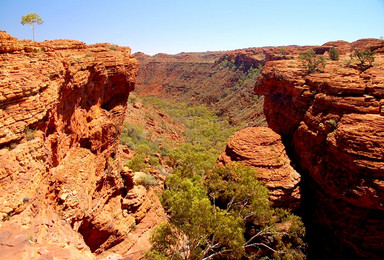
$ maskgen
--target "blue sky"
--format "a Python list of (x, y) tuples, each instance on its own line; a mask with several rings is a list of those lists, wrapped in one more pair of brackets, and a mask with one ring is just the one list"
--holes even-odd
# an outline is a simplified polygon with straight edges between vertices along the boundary
[(384, 36), (384, 0), (323, 0), (319, 1), (301, 0), (286, 1), (270, 0), (156, 0), (87, 0), (0, 0), (0, 30), (4, 30), (20, 39), (32, 39), (32, 31), (28, 25), (21, 25), (21, 16), (30, 13), (37, 12), (45, 22), (36, 28), (36, 41), (56, 39), (75, 39), (88, 43), (107, 42), (131, 47), (134, 53), (140, 51), (148, 54), (163, 53), (175, 53), (191, 51), (228, 50), (251, 47), (289, 45), (319, 45), (332, 40), (354, 41), (361, 38), (378, 38)]

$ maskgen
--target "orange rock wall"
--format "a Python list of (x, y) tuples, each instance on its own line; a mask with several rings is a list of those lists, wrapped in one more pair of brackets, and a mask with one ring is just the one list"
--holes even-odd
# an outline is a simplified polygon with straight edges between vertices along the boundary
[[(299, 59), (272, 61), (267, 63), (255, 86), (256, 93), (265, 95), (264, 110), (269, 126), (282, 136), (291, 158), (296, 165), (304, 180), (303, 187), (303, 209), (306, 213), (307, 230), (309, 235), (312, 257), (318, 256), (322, 259), (381, 259), (384, 254), (384, 112), (384, 41), (369, 39), (355, 42), (351, 44), (344, 42), (332, 42), (324, 45), (335, 45), (341, 54), (339, 61), (328, 61), (324, 71), (307, 75)], [(356, 61), (348, 62), (352, 49), (366, 49), (376, 50), (374, 66), (365, 70), (361, 69)]]
[(268, 187), (270, 195), (270, 199), (275, 206), (297, 210), (300, 206), (300, 201), (301, 197), (299, 185), (301, 178), (299, 174), (295, 171), (291, 165), (280, 136), (268, 127), (250, 127), (239, 131), (229, 138), (225, 149), (218, 159), (218, 163), (225, 165), (234, 162), (240, 162), (255, 169), (256, 170), (258, 179)]
[[(101, 44), (89, 45), (73, 40), (60, 40), (40, 42), (20, 41), (4, 32), (0, 32), (0, 205), (0, 251), (0, 258), (8, 257), (33, 259), (38, 257), (68, 259), (92, 259), (103, 251), (127, 254), (144, 233), (148, 238), (148, 229), (157, 223), (153, 216), (158, 214), (160, 220), (162, 215), (151, 208), (151, 203), (159, 203), (153, 191), (135, 192), (132, 177), (121, 166), (118, 146), (123, 123), (126, 113), (128, 94), (133, 90), (139, 63), (131, 56), (130, 48)], [(127, 201), (138, 196), (142, 199), (132, 207)], [(133, 235), (137, 237), (134, 242), (127, 238)], [(143, 252), (145, 246), (139, 250), (136, 246), (135, 251)], [(139, 229), (140, 223), (144, 223), (145, 228)], [(152, 219), (146, 220), (147, 215)]]

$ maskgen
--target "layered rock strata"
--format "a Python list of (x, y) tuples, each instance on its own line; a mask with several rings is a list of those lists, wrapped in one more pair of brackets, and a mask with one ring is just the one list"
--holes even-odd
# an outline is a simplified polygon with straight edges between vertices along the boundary
[[(381, 259), (384, 254), (384, 112), (384, 58), (383, 54), (384, 44), (383, 40), (367, 39), (352, 43), (340, 42), (329, 42), (326, 46), (335, 45), (342, 55), (338, 61), (328, 60), (324, 71), (308, 74), (299, 59), (267, 62), (261, 75), (258, 79), (255, 87), (256, 93), (265, 95), (264, 110), (268, 124), (272, 129), (281, 135), (292, 159), (297, 166), (304, 180), (304, 210), (307, 214), (307, 225), (312, 248), (311, 257), (325, 259)], [(357, 60), (351, 60), (350, 55), (354, 50), (366, 50), (364, 49), (376, 50), (375, 61), (372, 67), (361, 66)]]
[(264, 183), (268, 187), (270, 194), (270, 200), (278, 207), (289, 208), (294, 210), (299, 208), (300, 204), (300, 187), (299, 189), (300, 176), (291, 166), (283, 144), (279, 135), (269, 128), (265, 127), (250, 127), (237, 132), (228, 140), (225, 150), (218, 159), (218, 163), (225, 165), (234, 162), (240, 162), (248, 166), (252, 167), (256, 170), (258, 179)]
[[(53, 258), (62, 259), (94, 259), (96, 254), (112, 252), (128, 254), (130, 249), (135, 247), (135, 242), (126, 238), (147, 236), (148, 225), (156, 225), (153, 215), (160, 215), (151, 206), (157, 198), (152, 191), (144, 191), (136, 189), (131, 174), (121, 168), (118, 145), (123, 122), (125, 116), (129, 92), (133, 90), (138, 67), (137, 61), (132, 57), (129, 48), (105, 44), (87, 45), (75, 40), (61, 40), (40, 42), (20, 41), (4, 32), (0, 32), (0, 191), (0, 245), (0, 258), (11, 257), (21, 259)], [(137, 197), (141, 198), (135, 203), (128, 202)], [(145, 219), (148, 214), (153, 219)], [(146, 228), (140, 228), (142, 223)]]

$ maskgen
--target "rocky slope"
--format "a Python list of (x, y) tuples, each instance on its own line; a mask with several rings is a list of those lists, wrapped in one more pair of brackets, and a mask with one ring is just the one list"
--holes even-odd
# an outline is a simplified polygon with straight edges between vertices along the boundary
[(138, 67), (137, 61), (132, 57), (129, 48), (105, 44), (88, 45), (74, 40), (60, 40), (40, 42), (20, 41), (4, 32), (0, 32), (0, 187), (0, 258), (27, 259), (55, 258), (62, 259), (95, 259), (97, 254), (101, 258), (113, 253), (128, 255), (133, 259), (150, 245), (146, 241), (148, 230), (164, 217), (154, 189), (146, 190), (143, 186), (135, 185), (132, 174), (120, 165), (119, 139), (126, 112), (128, 95), (133, 89)]
[[(251, 60), (248, 55), (246, 60), (239, 59), (236, 61), (235, 57), (228, 56), (228, 52), (208, 52), (204, 53), (183, 53), (175, 55), (158, 54), (153, 56), (149, 56), (141, 53), (134, 54), (140, 65), (139, 75), (138, 73), (136, 91), (139, 95), (154, 96), (185, 102), (190, 102), (196, 104), (205, 104), (211, 106), (220, 115), (225, 115), (229, 117), (236, 123), (247, 122), (251, 125), (263, 125), (265, 122), (262, 112), (262, 98), (256, 97), (252, 94), (252, 88), (258, 72), (257, 68), (265, 56), (257, 57)], [(261, 112), (255, 115), (255, 111)]]
[(229, 139), (225, 150), (218, 159), (218, 163), (225, 165), (234, 162), (240, 162), (257, 170), (258, 178), (268, 187), (270, 194), (270, 200), (278, 207), (289, 208), (295, 210), (299, 209), (300, 203), (300, 187), (299, 189), (300, 176), (291, 166), (280, 136), (267, 127), (250, 127), (237, 132)]
[(151, 140), (161, 140), (166, 139), (170, 140), (176, 144), (181, 142), (185, 142), (185, 137), (183, 133), (185, 130), (185, 126), (170, 115), (165, 112), (155, 105), (148, 102), (142, 100), (140, 96), (130, 95), (130, 102), (128, 102), (127, 111), (126, 122), (137, 126), (141, 126), (145, 131), (147, 133), (151, 135)]
[[(338, 61), (328, 61), (324, 71), (308, 74), (304, 70), (301, 61), (297, 59), (289, 60), (271, 61), (266, 64), (255, 86), (256, 93), (265, 95), (264, 110), (268, 124), (272, 129), (281, 135), (291, 158), (296, 165), (303, 178), (303, 208), (306, 218), (310, 242), (312, 258), (327, 259), (382, 259), (384, 252), (384, 97), (384, 40), (368, 39), (350, 43), (340, 41), (327, 43), (322, 47), (335, 46), (342, 55)], [(376, 50), (374, 66), (367, 69), (359, 65), (357, 61), (351, 59), (349, 55), (353, 50), (367, 49)]]

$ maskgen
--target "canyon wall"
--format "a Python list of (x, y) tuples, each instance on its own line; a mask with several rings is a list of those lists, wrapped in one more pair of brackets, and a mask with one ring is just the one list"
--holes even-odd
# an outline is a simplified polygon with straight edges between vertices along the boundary
[[(264, 95), (264, 111), (269, 127), (281, 135), (290, 157), (303, 179), (302, 207), (310, 244), (310, 259), (382, 259), (384, 252), (384, 75), (384, 40), (367, 39), (351, 43), (339, 41), (327, 43), (323, 47), (335, 46), (341, 55), (339, 61), (328, 60), (324, 71), (308, 74), (299, 58), (267, 62), (255, 86), (256, 93)], [(367, 48), (376, 51), (373, 67), (362, 66), (348, 55), (355, 50), (363, 50)]]
[(153, 208), (151, 204), (160, 205), (153, 190), (147, 190), (142, 186), (135, 185), (131, 174), (120, 164), (119, 140), (125, 117), (128, 97), (134, 86), (139, 63), (131, 56), (130, 48), (106, 44), (87, 45), (81, 42), (72, 40), (60, 40), (40, 42), (20, 41), (4, 32), (0, 32), (0, 187), (0, 258), (11, 257), (21, 259), (53, 258), (66, 259), (92, 259), (113, 253), (128, 255), (133, 259), (148, 248), (148, 229), (165, 215), (159, 208)]
[[(156, 96), (184, 102), (190, 102), (196, 104), (204, 104), (213, 108), (218, 114), (227, 116), (236, 123), (246, 122), (250, 125), (264, 125), (265, 121), (262, 111), (262, 97), (255, 97), (252, 93), (253, 85), (259, 71), (257, 69), (259, 65), (264, 63), (263, 51), (258, 51), (258, 54), (250, 55), (240, 55), (229, 52), (182, 53), (175, 55), (158, 54), (153, 56), (149, 56), (142, 53), (137, 53), (134, 55), (139, 61), (140, 69), (137, 78), (136, 92), (141, 95), (150, 96)], [(259, 110), (259, 114), (254, 112)]]

